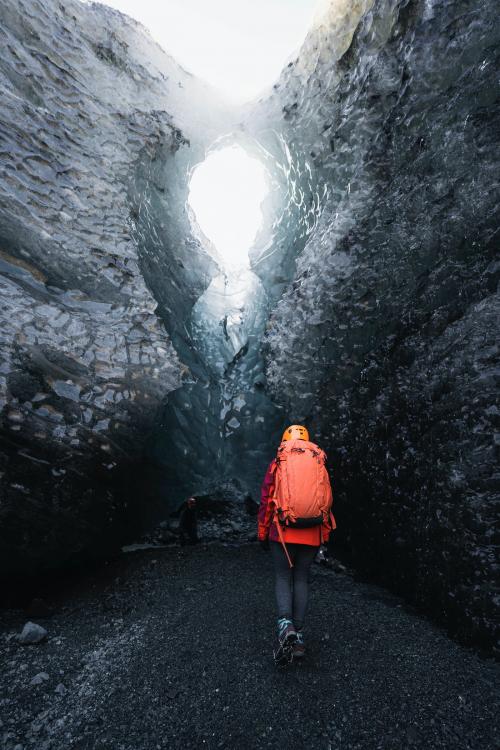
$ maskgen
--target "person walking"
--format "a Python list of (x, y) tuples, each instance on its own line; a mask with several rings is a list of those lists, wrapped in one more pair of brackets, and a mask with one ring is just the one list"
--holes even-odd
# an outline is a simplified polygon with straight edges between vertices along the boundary
[(332, 494), (330, 481), (326, 466), (326, 454), (310, 440), (306, 427), (299, 425), (291, 425), (285, 430), (276, 456), (268, 467), (261, 490), (261, 500), (258, 513), (258, 540), (263, 548), (271, 551), (275, 573), (275, 590), (278, 614), (277, 632), (279, 645), (275, 655), (276, 663), (304, 657), (306, 652), (303, 633), (308, 597), (308, 582), (310, 567), (321, 545), (326, 545), (331, 532), (336, 526), (332, 510)]

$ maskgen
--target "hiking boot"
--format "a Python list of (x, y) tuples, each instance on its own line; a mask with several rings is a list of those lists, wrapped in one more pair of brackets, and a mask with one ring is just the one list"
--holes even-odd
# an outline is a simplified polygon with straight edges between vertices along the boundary
[(292, 621), (290, 619), (282, 617), (278, 621), (278, 639), (281, 645), (294, 643), (297, 638), (297, 633)]
[(296, 630), (296, 640), (293, 645), (293, 658), (301, 658), (306, 655), (306, 651), (304, 643), (303, 632), (300, 630)]

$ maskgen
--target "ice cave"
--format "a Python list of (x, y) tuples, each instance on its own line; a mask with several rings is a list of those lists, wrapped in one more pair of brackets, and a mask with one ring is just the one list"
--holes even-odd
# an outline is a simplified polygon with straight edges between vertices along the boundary
[(4, 582), (51, 574), (103, 558), (160, 522), (189, 495), (258, 500), (260, 482), (286, 423), (305, 421), (330, 458), (338, 523), (334, 549), (341, 561), (400, 595), (461, 640), (494, 650), (496, 520), (498, 516), (498, 168), (498, 5), (492, 0), (331, 0), (275, 83), (253, 101), (233, 106), (167, 54), (138, 22), (104, 5), (67, 0), (1, 0), (0, 347), (0, 563)]

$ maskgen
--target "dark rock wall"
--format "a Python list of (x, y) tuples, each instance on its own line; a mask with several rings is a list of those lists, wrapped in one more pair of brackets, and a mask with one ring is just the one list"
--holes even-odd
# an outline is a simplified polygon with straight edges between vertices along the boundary
[(297, 261), (297, 274), (271, 315), (265, 344), (268, 384), (294, 418), (310, 421), (314, 434), (329, 452), (336, 481), (337, 549), (357, 566), (393, 586), (462, 635), (490, 646), (494, 640), (498, 496), (498, 261), (496, 257), (498, 218), (498, 108), (495, 72), (498, 68), (497, 9), (493, 2), (377, 2), (357, 21), (348, 3), (338, 24), (329, 23), (343, 5), (337, 2), (321, 27), (310, 34), (298, 59), (285, 72), (277, 90), (256, 115), (265, 123), (266, 110), (275, 127), (280, 118), (287, 141), (301, 142), (328, 193), (320, 219)]

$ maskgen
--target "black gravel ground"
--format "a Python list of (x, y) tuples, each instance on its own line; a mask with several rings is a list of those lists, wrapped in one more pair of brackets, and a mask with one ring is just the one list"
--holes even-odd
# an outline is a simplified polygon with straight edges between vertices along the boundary
[[(271, 560), (254, 544), (236, 547), (218, 545), (179, 549), (167, 548), (126, 555), (48, 602), (56, 609), (51, 619), (31, 618), (48, 629), (48, 640), (36, 646), (22, 646), (12, 637), (28, 619), (21, 610), (4, 613), (0, 634), (2, 661), (0, 709), (0, 736), (3, 749), (155, 750), (162, 748), (273, 748), (318, 750), (436, 748), (483, 750), (498, 747), (498, 667), (449, 640), (444, 633), (408, 609), (396, 598), (376, 586), (357, 583), (350, 577), (315, 566), (312, 577), (307, 660), (280, 672), (273, 667), (274, 608)], [(36, 686), (29, 683), (40, 672), (49, 676)]]

